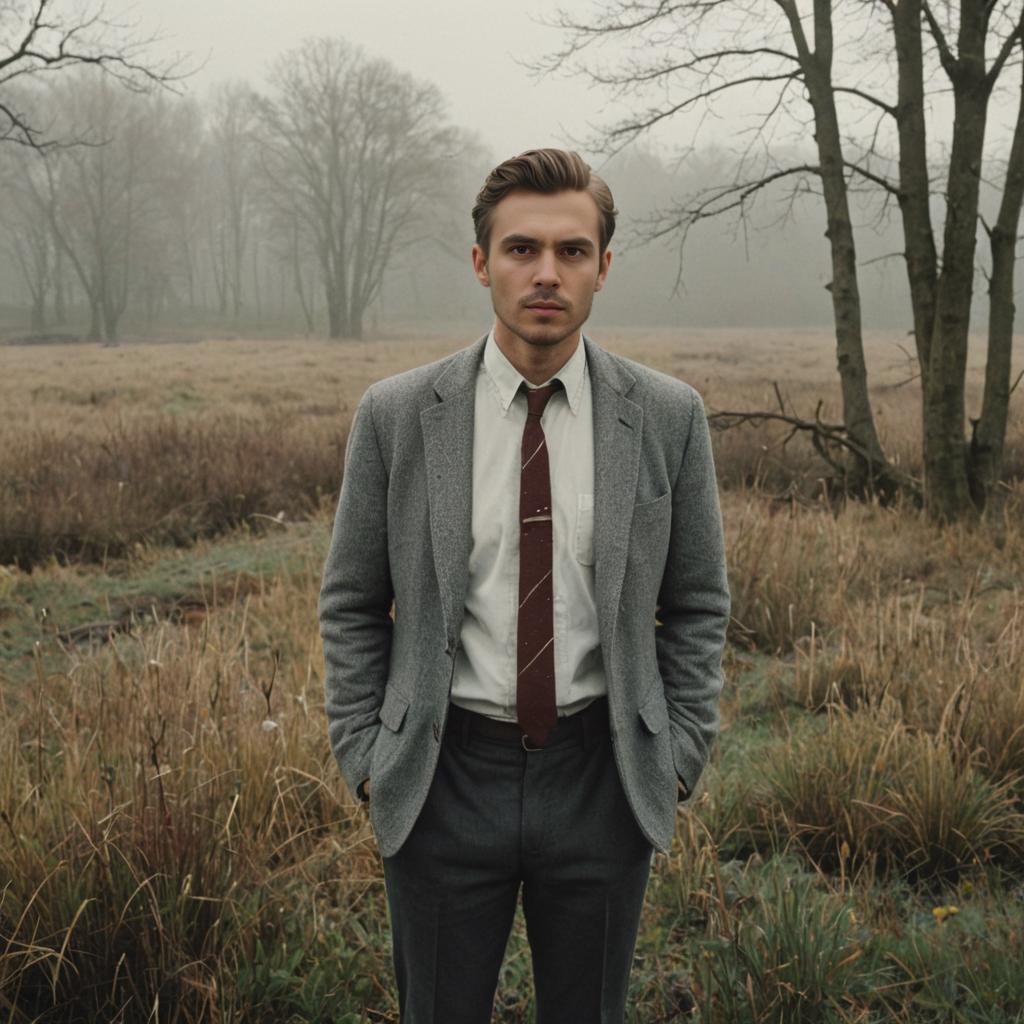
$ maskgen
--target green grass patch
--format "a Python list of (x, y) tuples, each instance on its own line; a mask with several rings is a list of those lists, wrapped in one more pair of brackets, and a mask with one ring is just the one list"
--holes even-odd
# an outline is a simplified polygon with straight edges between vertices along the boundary
[(260, 533), (244, 528), (217, 540), (199, 541), (191, 548), (138, 548), (134, 556), (110, 560), (104, 567), (85, 563), (65, 567), (54, 563), (26, 573), (6, 569), (0, 580), (0, 676), (19, 682), (35, 675), (37, 657), (44, 673), (66, 669), (68, 656), (79, 656), (114, 636), (153, 622), (199, 620), (211, 609), (235, 602), (263, 588), (267, 582), (304, 568), (324, 555), (328, 540), (328, 525), (322, 518), (273, 527)]

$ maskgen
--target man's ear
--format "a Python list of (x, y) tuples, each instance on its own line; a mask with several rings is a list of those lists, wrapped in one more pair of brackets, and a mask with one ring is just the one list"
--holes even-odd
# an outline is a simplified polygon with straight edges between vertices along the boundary
[(612, 259), (612, 254), (610, 250), (606, 249), (601, 255), (599, 261), (599, 269), (594, 291), (600, 291), (605, 282)]
[(474, 272), (483, 287), (488, 287), (490, 286), (487, 264), (487, 255), (479, 244), (474, 244), (472, 248), (472, 260)]
[(472, 259), (474, 271), (482, 286), (489, 287), (489, 275), (487, 269), (487, 258), (485, 252), (478, 244), (474, 244), (472, 248)]

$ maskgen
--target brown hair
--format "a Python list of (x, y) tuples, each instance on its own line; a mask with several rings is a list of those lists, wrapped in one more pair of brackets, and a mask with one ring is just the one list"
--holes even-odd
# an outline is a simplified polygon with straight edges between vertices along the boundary
[(488, 254), (493, 212), (496, 205), (512, 191), (519, 190), (549, 194), (566, 190), (587, 191), (595, 201), (599, 210), (600, 252), (604, 252), (614, 232), (617, 210), (609, 187), (576, 152), (550, 148), (527, 151), (500, 164), (491, 171), (477, 197), (472, 212), (477, 243)]

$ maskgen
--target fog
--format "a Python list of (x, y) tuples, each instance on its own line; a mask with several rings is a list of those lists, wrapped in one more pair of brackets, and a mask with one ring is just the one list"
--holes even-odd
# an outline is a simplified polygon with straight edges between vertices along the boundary
[[(298, 4), (139, 0), (117, 16), (137, 36), (152, 37), (145, 53), (174, 66), (172, 89), (133, 96), (88, 70), (70, 69), (42, 84), (27, 80), (19, 99), (54, 133), (85, 131), (95, 145), (50, 156), (45, 175), (33, 153), (1, 146), (0, 245), (0, 328), (5, 336), (148, 336), (178, 328), (373, 337), (394, 327), (487, 324), (490, 305), (470, 270), (470, 206), (489, 166), (523, 149), (547, 145), (578, 147), (610, 184), (620, 212), (611, 276), (595, 307), (596, 325), (831, 326), (829, 250), (822, 201), (808, 181), (787, 180), (762, 191), (742, 212), (698, 223), (681, 251), (678, 234), (660, 242), (645, 242), (659, 215), (735, 174), (736, 153), (749, 149), (750, 112), (728, 97), (708, 110), (672, 118), (613, 156), (596, 148), (602, 129), (639, 110), (640, 99), (597, 87), (565, 65), (542, 75), (529, 69), (563, 47), (567, 34), (553, 26), (558, 12), (542, 4), (481, 5), (462, 0), (427, 6), (404, 0), (362, 4), (307, 0)], [(316, 39), (337, 41), (347, 66), (383, 58), (389, 79), (379, 92), (389, 117), (401, 107), (390, 90), (406, 89), (432, 126), (404, 139), (409, 154), (424, 153), (418, 176), (405, 178), (401, 197), (366, 201), (396, 204), (401, 218), (376, 271), (361, 268), (339, 291), (324, 288), (324, 276), (347, 274), (330, 262), (319, 227), (334, 214), (301, 198), (313, 190), (287, 125), (296, 125), (296, 53)], [(911, 328), (898, 211), (877, 195), (854, 196), (865, 328)], [(1012, 116), (1012, 97), (1004, 96), (992, 108), (990, 149), (996, 179)], [(808, 129), (794, 130), (773, 144), (772, 159), (815, 159)], [(630, 59), (629, 45), (615, 42), (585, 51), (595, 69)], [(93, 188), (99, 174), (116, 185), (97, 226)], [(304, 126), (305, 156), (317, 164), (316, 123)], [(102, 250), (105, 281), (79, 262)], [(942, 95), (936, 95), (936, 149), (943, 148)], [(586, 19), (596, 5), (574, 0), (567, 16)], [(984, 323), (984, 302), (975, 302), (975, 321)], [(393, 140), (407, 132), (397, 122), (388, 129)], [(985, 285), (980, 254), (978, 292)]]

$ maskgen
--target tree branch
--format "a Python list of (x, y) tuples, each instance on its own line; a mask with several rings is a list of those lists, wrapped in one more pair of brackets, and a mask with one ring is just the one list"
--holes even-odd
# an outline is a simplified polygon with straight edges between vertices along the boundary
[(745, 424), (757, 424), (767, 422), (785, 423), (797, 431), (807, 433), (815, 449), (825, 462), (841, 477), (846, 477), (848, 469), (831, 454), (837, 449), (848, 451), (866, 463), (872, 476), (891, 480), (916, 498), (920, 498), (922, 491), (921, 482), (888, 463), (878, 464), (863, 447), (850, 438), (846, 428), (840, 424), (828, 424), (821, 421), (820, 412), (822, 405), (820, 400), (811, 421), (785, 412), (749, 411), (719, 411), (708, 414), (709, 425), (719, 432)]
[(929, 25), (929, 29), (938, 49), (941, 63), (948, 76), (951, 80), (958, 74), (959, 64), (950, 47), (943, 31), (932, 11), (928, 0), (922, 0), (922, 10)]
[[(795, 63), (799, 62), (797, 55), (767, 47), (726, 49), (695, 54), (691, 59), (680, 63), (668, 64), (646, 70), (631, 69), (620, 74), (609, 74), (593, 71), (585, 67), (580, 69), (593, 83), (618, 88), (626, 86), (643, 86), (667, 76), (687, 71), (697, 71), (703, 77), (711, 75), (717, 68), (718, 63), (730, 57), (752, 58), (759, 56), (772, 56)], [(707, 64), (714, 64), (709, 68), (702, 68)]]
[(702, 100), (709, 99), (726, 91), (750, 84), (797, 80), (803, 75), (799, 70), (776, 75), (753, 75), (728, 81), (721, 84), (690, 95), (684, 100), (667, 108), (651, 112), (644, 117), (634, 121), (624, 123), (609, 130), (607, 134), (610, 139), (620, 138), (624, 136), (635, 137), (664, 120), (692, 107)]
[(833, 92), (856, 96), (877, 107), (896, 120), (898, 112), (896, 106), (887, 103), (873, 95), (855, 87), (833, 86)]
[(900, 195), (899, 187), (887, 178), (860, 165), (848, 160), (844, 160), (844, 166), (877, 185), (888, 193), (898, 198)]
[[(134, 91), (144, 91), (152, 85), (169, 88), (192, 72), (179, 70), (181, 59), (155, 64), (146, 59), (146, 49), (157, 40), (156, 36), (137, 38), (126, 34), (128, 26), (107, 20), (103, 3), (83, 9), (67, 18), (47, 16), (53, 0), (33, 0), (28, 5), (16, 5), (11, 13), (14, 19), (27, 22), (19, 38), (0, 59), (0, 87), (7, 86), (16, 79), (55, 72), (71, 67), (89, 65), (97, 67)], [(35, 127), (27, 114), (15, 111), (8, 98), (0, 108), (10, 123), (0, 140), (13, 141), (40, 150), (52, 145), (43, 141), (43, 131)], [(113, 35), (113, 39), (104, 39), (105, 34)]]
[(774, 182), (796, 174), (807, 174), (820, 175), (820, 168), (813, 165), (798, 165), (777, 170), (756, 179), (713, 188), (695, 197), (695, 202), (673, 219), (672, 223), (653, 232), (649, 237), (653, 240), (673, 231), (689, 227), (701, 220), (721, 215), (737, 208), (742, 208), (750, 198)]
[(1013, 31), (1005, 39), (986, 77), (986, 82), (989, 89), (993, 88), (1006, 62), (1009, 58), (1015, 46), (1024, 36), (1024, 12)]

